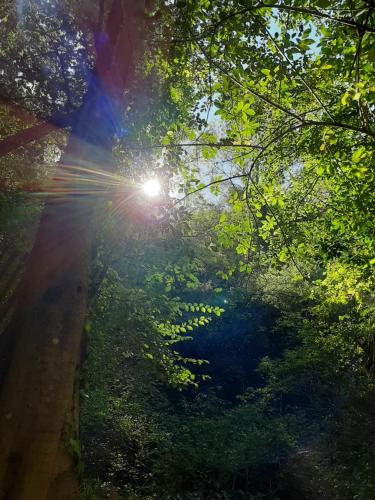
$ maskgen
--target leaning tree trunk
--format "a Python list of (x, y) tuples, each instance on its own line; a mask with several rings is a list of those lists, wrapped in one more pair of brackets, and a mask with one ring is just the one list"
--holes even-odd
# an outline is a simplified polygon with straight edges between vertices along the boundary
[(107, 43), (98, 50), (96, 66), (62, 161), (56, 173), (52, 188), (54, 193), (45, 205), (33, 249), (28, 260), (25, 273), (16, 295), (14, 314), (6, 336), (10, 340), (7, 351), (2, 357), (6, 365), (0, 396), (0, 498), (5, 500), (73, 500), (78, 498), (78, 487), (73, 472), (73, 460), (68, 448), (73, 428), (76, 424), (77, 403), (75, 399), (82, 333), (86, 313), (89, 276), (89, 256), (94, 234), (92, 223), (96, 200), (88, 194), (80, 194), (81, 180), (75, 168), (85, 167), (105, 169), (112, 168), (111, 152), (117, 129), (120, 97), (134, 75), (135, 61), (142, 35), (143, 4), (142, 0), (113, 0), (106, 31)]

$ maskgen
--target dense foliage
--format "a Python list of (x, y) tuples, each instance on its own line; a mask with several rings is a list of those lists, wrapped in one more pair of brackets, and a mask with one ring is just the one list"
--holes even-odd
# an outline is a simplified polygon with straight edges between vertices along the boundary
[[(100, 205), (91, 275), (90, 304), (86, 325), (87, 350), (82, 377), (80, 439), (69, 443), (82, 479), (82, 498), (290, 499), (313, 498), (369, 500), (375, 496), (375, 401), (374, 382), (375, 360), (375, 237), (374, 100), (375, 19), (373, 3), (365, 0), (291, 0), (284, 2), (190, 0), (161, 3), (148, 18), (154, 29), (148, 34), (146, 54), (133, 86), (125, 92), (126, 105), (118, 118), (122, 128), (113, 151), (119, 170), (112, 178), (116, 194)], [(22, 269), (22, 255), (29, 250), (43, 197), (28, 196), (19, 191), (41, 191), (64, 145), (65, 135), (60, 130), (8, 152), (9, 139), (48, 116), (50, 125), (67, 126), (85, 91), (85, 71), (92, 67), (94, 42), (89, 29), (99, 12), (88, 7), (79, 14), (72, 2), (45, 2), (31, 7), (24, 1), (21, 35), (15, 9), (6, 4), (0, 28), (3, 35), (0, 58), (16, 62), (1, 71), (1, 184), (4, 188), (0, 200), (2, 268), (8, 268), (11, 254), (18, 260), (1, 281), (4, 306)], [(160, 177), (165, 192), (154, 202), (141, 195), (127, 197), (129, 188), (149, 175)], [(19, 102), (28, 110), (27, 116), (19, 111)]]

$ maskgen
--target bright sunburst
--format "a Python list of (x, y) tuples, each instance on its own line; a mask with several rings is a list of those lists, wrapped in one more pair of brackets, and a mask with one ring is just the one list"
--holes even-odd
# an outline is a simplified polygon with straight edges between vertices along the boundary
[(154, 197), (158, 195), (159, 194), (161, 190), (161, 186), (160, 182), (156, 179), (150, 179), (143, 184), (143, 190), (146, 195), (150, 197)]

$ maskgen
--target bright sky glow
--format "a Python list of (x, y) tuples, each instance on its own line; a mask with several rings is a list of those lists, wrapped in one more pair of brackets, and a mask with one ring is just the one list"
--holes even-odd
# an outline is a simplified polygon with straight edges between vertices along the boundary
[(143, 184), (143, 190), (146, 195), (150, 197), (154, 197), (158, 195), (159, 194), (161, 190), (161, 186), (160, 182), (156, 179), (150, 179)]

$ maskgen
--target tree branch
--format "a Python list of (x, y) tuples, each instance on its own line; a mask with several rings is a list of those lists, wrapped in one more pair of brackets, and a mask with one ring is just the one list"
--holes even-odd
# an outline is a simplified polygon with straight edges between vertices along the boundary
[(208, 28), (201, 34), (197, 37), (194, 37), (182, 39), (172, 39), (170, 43), (183, 43), (193, 41), (198, 41), (204, 39), (211, 31), (216, 29), (227, 21), (234, 17), (243, 15), (249, 12), (253, 12), (264, 8), (271, 9), (281, 10), (303, 14), (307, 14), (317, 18), (326, 19), (330, 21), (364, 31), (364, 32), (375, 33), (375, 28), (370, 27), (357, 22), (350, 19), (330, 16), (330, 15), (313, 8), (308, 8), (298, 7), (282, 4), (265, 4), (259, 1), (258, 5), (254, 5), (228, 14)]
[(199, 142), (197, 143), (176, 143), (165, 145), (159, 144), (140, 146), (133, 146), (131, 145), (123, 147), (124, 150), (138, 150), (140, 151), (156, 149), (161, 149), (165, 148), (168, 149), (188, 147), (200, 147), (223, 148), (243, 148), (258, 149), (262, 149), (262, 146), (258, 144), (254, 145), (250, 144), (235, 144), (222, 142), (214, 143), (205, 143)]
[(26, 145), (35, 140), (39, 140), (59, 128), (64, 128), (72, 125), (77, 113), (76, 111), (67, 115), (63, 115), (57, 114), (51, 117), (50, 119), (27, 128), (1, 140), (0, 141), (0, 158), (12, 152), (21, 147)]

